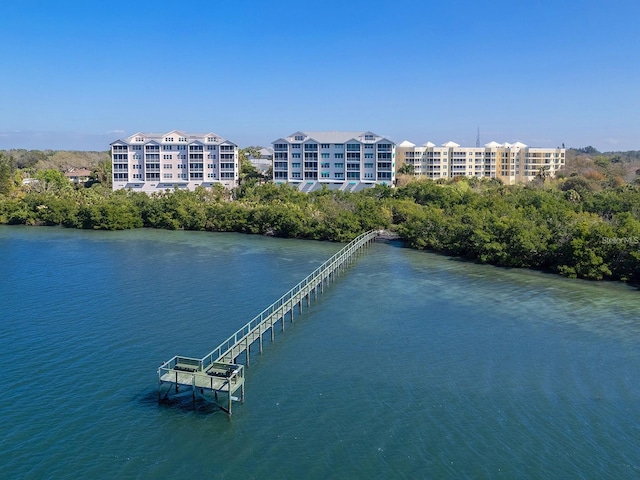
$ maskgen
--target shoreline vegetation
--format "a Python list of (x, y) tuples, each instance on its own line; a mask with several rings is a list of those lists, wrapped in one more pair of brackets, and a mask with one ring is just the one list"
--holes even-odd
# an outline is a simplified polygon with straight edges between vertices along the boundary
[(542, 176), (529, 184), (508, 186), (494, 180), (461, 177), (445, 181), (403, 179), (397, 188), (379, 186), (353, 194), (326, 189), (308, 195), (286, 185), (260, 184), (256, 178), (247, 177), (241, 186), (231, 191), (222, 188), (168, 191), (151, 195), (122, 190), (112, 192), (106, 180), (110, 173), (97, 171), (87, 186), (74, 186), (58, 171), (49, 169), (38, 172), (31, 184), (20, 187), (16, 167), (0, 154), (0, 224), (61, 226), (69, 228), (113, 230), (139, 228), (179, 229), (271, 235), (281, 237), (346, 242), (367, 230), (386, 230), (396, 233), (410, 248), (429, 250), (497, 266), (538, 269), (574, 278), (640, 283), (640, 184), (597, 172), (565, 174), (553, 179)]

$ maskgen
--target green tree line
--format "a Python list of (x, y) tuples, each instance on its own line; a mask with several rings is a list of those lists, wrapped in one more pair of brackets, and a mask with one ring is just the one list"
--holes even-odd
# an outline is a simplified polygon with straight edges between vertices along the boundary
[(370, 228), (395, 230), (412, 248), (431, 250), (500, 266), (541, 269), (572, 277), (598, 280), (605, 279), (640, 282), (640, 186), (636, 183), (620, 185), (606, 180), (576, 176), (536, 182), (526, 185), (507, 186), (498, 181), (460, 178), (450, 181), (414, 181), (396, 189), (380, 186), (353, 194), (327, 189), (305, 194), (289, 186), (269, 183), (246, 182), (232, 192), (222, 188), (167, 191), (150, 195), (122, 190), (114, 192), (95, 180), (90, 188), (76, 188), (59, 172), (46, 170), (37, 174), (36, 182), (26, 187), (18, 186), (15, 164), (0, 156), (0, 223), (18, 225), (54, 225), (72, 228), (113, 230), (145, 227), (246, 233), (345, 242)]

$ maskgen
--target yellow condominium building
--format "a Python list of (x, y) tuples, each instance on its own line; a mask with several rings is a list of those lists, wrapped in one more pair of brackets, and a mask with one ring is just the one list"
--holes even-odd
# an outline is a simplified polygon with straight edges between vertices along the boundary
[(530, 181), (539, 175), (553, 176), (565, 166), (565, 148), (543, 148), (531, 147), (519, 142), (513, 144), (492, 142), (480, 147), (462, 147), (454, 142), (448, 142), (439, 147), (429, 141), (421, 146), (405, 141), (396, 146), (396, 155), (398, 168), (405, 164), (413, 166), (413, 175), (435, 179), (460, 176), (501, 179), (506, 185)]

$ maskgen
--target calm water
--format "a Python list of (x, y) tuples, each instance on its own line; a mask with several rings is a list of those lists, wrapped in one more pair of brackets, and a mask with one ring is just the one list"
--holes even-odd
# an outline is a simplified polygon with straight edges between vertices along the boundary
[(189, 402), (158, 406), (156, 367), (175, 354), (202, 356), (342, 247), (337, 244), (224, 234), (154, 231), (88, 232), (41, 228), (0, 227), (0, 357), (2, 365), (0, 477), (7, 478), (259, 478), (639, 478), (640, 474), (640, 293), (624, 286), (587, 283), (536, 273), (474, 265), (390, 244), (377, 244), (293, 324), (256, 358), (247, 373), (247, 402), (235, 405), (233, 418), (200, 403), (194, 410)]

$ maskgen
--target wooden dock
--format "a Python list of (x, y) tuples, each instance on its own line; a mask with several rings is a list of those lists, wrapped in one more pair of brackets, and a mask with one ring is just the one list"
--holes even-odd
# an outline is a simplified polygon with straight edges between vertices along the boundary
[[(285, 317), (293, 324), (295, 308), (300, 315), (303, 310), (303, 303), (307, 306), (331, 283), (378, 237), (378, 231), (370, 231), (359, 236), (326, 261), (308, 276), (201, 359), (179, 356), (174, 357), (160, 366), (158, 370), (158, 393), (159, 401), (168, 398), (170, 393), (191, 389), (193, 401), (198, 396), (214, 402), (230, 416), (232, 412), (232, 400), (244, 401), (245, 385), (244, 367), (250, 365), (250, 355), (252, 346), (257, 343), (260, 353), (262, 353), (265, 334), (269, 333), (271, 341), (275, 340), (275, 330), (278, 326), (285, 331)], [(238, 363), (238, 358), (242, 355), (245, 365)], [(220, 396), (225, 403), (220, 403)]]

